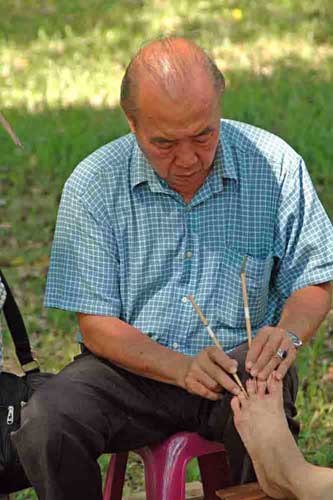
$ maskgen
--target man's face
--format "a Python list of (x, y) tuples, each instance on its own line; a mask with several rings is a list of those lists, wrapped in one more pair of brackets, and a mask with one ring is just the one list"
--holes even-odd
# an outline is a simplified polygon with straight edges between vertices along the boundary
[(178, 99), (171, 99), (167, 97), (152, 84), (147, 84), (141, 92), (138, 98), (139, 109), (136, 123), (130, 122), (131, 129), (135, 133), (139, 145), (155, 171), (168, 183), (171, 188), (190, 199), (203, 183), (209, 172), (214, 159), (219, 137), (220, 120), (219, 99), (210, 81), (203, 86), (197, 85), (184, 98), (184, 94)]

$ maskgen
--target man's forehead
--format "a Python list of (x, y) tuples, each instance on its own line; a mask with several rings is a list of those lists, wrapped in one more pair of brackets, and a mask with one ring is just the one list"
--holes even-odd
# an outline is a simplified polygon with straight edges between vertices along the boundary
[(200, 118), (212, 112), (215, 107), (219, 105), (219, 101), (218, 97), (214, 91), (202, 90), (199, 92), (191, 92), (191, 89), (186, 93), (179, 93), (178, 98), (171, 99), (162, 89), (157, 90), (155, 87), (153, 90), (148, 87), (142, 88), (137, 104), (138, 116), (144, 117), (145, 121), (152, 123), (158, 123), (171, 121), (177, 126), (181, 127), (185, 124), (195, 121), (200, 121)]
[(137, 84), (137, 95), (138, 103), (144, 106), (147, 100), (165, 104), (169, 103), (171, 105), (186, 101), (190, 102), (194, 100), (201, 103), (206, 101), (207, 105), (212, 96), (216, 96), (216, 91), (211, 79), (207, 73), (201, 70), (195, 71), (195, 68), (192, 72), (185, 76), (181, 75), (173, 75), (168, 78), (161, 74), (159, 79), (152, 78), (148, 75), (138, 75)]

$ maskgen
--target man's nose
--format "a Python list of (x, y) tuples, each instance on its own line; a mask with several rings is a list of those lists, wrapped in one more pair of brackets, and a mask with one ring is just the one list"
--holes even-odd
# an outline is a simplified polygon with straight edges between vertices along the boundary
[(176, 152), (176, 160), (179, 165), (186, 167), (193, 165), (197, 160), (197, 156), (195, 150), (191, 144), (187, 143), (182, 143), (184, 144), (178, 144), (178, 146)]

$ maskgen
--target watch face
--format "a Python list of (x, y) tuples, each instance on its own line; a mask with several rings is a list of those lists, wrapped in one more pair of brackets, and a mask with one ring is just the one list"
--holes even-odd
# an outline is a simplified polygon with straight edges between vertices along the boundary
[(301, 339), (296, 335), (291, 332), (287, 331), (288, 336), (290, 337), (296, 349), (297, 349), (303, 345), (303, 343)]
[(298, 348), (302, 346), (302, 341), (298, 338), (296, 339), (294, 339), (293, 342), (295, 347)]

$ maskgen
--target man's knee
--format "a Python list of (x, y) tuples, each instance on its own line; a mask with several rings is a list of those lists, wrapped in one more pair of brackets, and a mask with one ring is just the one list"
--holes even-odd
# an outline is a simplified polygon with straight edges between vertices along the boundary
[(46, 448), (50, 454), (55, 456), (58, 455), (58, 449), (60, 441), (60, 429), (62, 428), (57, 414), (44, 398), (40, 397), (39, 390), (32, 397), (26, 406), (22, 409), (21, 416), (21, 426), (17, 431), (11, 434), (11, 438), (23, 464), (29, 464), (29, 470), (35, 468), (45, 454)]
[(19, 447), (21, 442), (30, 443), (32, 448), (46, 440), (49, 444), (58, 442), (60, 432), (63, 428), (63, 423), (61, 418), (62, 412), (52, 397), (52, 391), (45, 394), (45, 390), (38, 390), (31, 398), (22, 410), (21, 415), (21, 426), (19, 430), (13, 434), (13, 440)]

